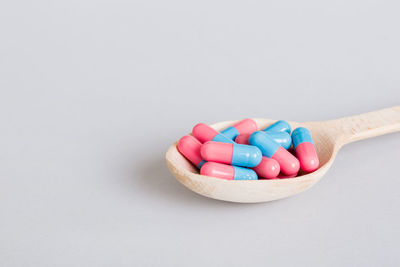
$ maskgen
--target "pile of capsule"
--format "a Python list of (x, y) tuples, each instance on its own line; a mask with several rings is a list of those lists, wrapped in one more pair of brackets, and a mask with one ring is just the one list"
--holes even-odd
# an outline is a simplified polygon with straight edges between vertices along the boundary
[(303, 127), (296, 128), (291, 134), (291, 128), (288, 122), (282, 120), (278, 121), (261, 131), (258, 131), (258, 127), (255, 121), (251, 119), (245, 119), (219, 132), (204, 123), (195, 124), (191, 135), (184, 136), (179, 141), (177, 147), (181, 154), (196, 166), (200, 170), (200, 174), (229, 180), (257, 180), (258, 178), (273, 179), (289, 178), (296, 177), (300, 170), (304, 173), (309, 173), (315, 171), (319, 166), (319, 159), (309, 130)]

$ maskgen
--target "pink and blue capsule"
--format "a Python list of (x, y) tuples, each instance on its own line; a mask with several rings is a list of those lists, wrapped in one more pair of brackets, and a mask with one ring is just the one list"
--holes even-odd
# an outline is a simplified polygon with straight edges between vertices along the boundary
[[(268, 135), (276, 142), (284, 148), (287, 149), (289, 149), (292, 143), (291, 135), (284, 131), (283, 132), (279, 132), (267, 131), (265, 133)], [(248, 144), (248, 140), (251, 134), (241, 134), (236, 137), (235, 142), (241, 144)]]
[(252, 170), (250, 169), (235, 166), (218, 163), (212, 162), (206, 162), (202, 167), (200, 171), (201, 176), (202, 175), (229, 180), (257, 180), (258, 178), (257, 174)]
[(294, 130), (292, 134), (293, 144), (295, 151), (296, 155), (300, 162), (300, 168), (305, 172), (309, 173), (314, 171), (318, 169), (319, 165), (319, 159), (312, 138), (311, 134), (309, 130), (303, 127), (299, 127)]
[(300, 166), (299, 161), (289, 152), (273, 140), (266, 132), (262, 131), (258, 131), (254, 133), (249, 137), (249, 144), (258, 147), (261, 151), (263, 156), (274, 159), (279, 163), (280, 167), (280, 171), (285, 175), (293, 175), (298, 173)]
[(210, 141), (202, 145), (201, 150), (201, 155), (204, 160), (208, 161), (221, 163), (244, 167), (255, 167), (261, 162), (262, 158), (262, 154), (259, 148), (254, 146), (244, 145), (233, 143), (226, 143)]
[(290, 124), (287, 121), (281, 120), (278, 121), (269, 126), (265, 129), (263, 130), (266, 131), (283, 132), (287, 132), (289, 135), (291, 132), (291, 128)]
[(192, 135), (196, 138), (202, 143), (204, 143), (210, 141), (220, 142), (229, 143), (234, 143), (234, 141), (214, 129), (206, 124), (202, 123), (198, 123), (200, 124), (195, 125), (192, 131)]
[(234, 140), (238, 135), (243, 134), (250, 134), (256, 131), (257, 131), (258, 127), (256, 122), (254, 120), (250, 119), (244, 119), (220, 132), (222, 134), (231, 139)]
[(193, 163), (199, 170), (206, 161), (201, 157), (201, 148), (202, 144), (194, 137), (190, 135), (189, 135), (182, 137), (179, 141), (177, 147), (180, 153), (187, 159), (192, 163)]

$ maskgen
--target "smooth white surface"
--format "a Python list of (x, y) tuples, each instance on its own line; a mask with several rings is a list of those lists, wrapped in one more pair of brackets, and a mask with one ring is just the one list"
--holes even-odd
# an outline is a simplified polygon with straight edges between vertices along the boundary
[(397, 1), (218, 1), (189, 2), (185, 1), (23, 1), (1, 1), (0, 13), (0, 266), (267, 266), (398, 266), (400, 262), (399, 170), (400, 134), (393, 134), (349, 145), (342, 149), (334, 165), (323, 180), (310, 190), (293, 198), (264, 204), (248, 205), (219, 202), (194, 194), (178, 183), (168, 171), (163, 155), (171, 143), (190, 131), (194, 124), (201, 121), (207, 123), (249, 117), (261, 117), (299, 121), (322, 120), (356, 114), (400, 104), (400, 68), (399, 5)]

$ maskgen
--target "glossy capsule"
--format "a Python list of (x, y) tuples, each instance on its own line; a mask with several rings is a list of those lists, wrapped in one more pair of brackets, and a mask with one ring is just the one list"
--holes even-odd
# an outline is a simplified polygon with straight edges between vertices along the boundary
[(255, 167), (261, 162), (262, 156), (260, 149), (254, 146), (244, 145), (233, 143), (232, 144), (219, 142), (210, 141), (202, 145), (201, 150), (201, 155), (205, 161), (209, 161), (245, 167)]
[(275, 160), (274, 159), (263, 156), (261, 161), (260, 164), (253, 168), (253, 169), (257, 174), (260, 178), (261, 177), (269, 179), (273, 179), (277, 177), (279, 175), (280, 171), (280, 167), (279, 163)]
[(198, 123), (200, 124), (195, 125), (192, 131), (192, 135), (196, 138), (202, 143), (204, 143), (208, 141), (212, 141), (228, 143), (234, 143), (234, 141), (214, 129), (206, 124), (202, 123)]
[(201, 154), (201, 148), (202, 144), (194, 137), (190, 135), (189, 135), (182, 137), (179, 141), (177, 147), (180, 153), (187, 159), (192, 163), (193, 163), (199, 170), (202, 166), (206, 161), (202, 159)]
[(258, 127), (255, 121), (251, 119), (244, 119), (220, 132), (222, 134), (229, 138), (233, 140), (234, 139), (240, 134), (250, 134), (254, 132), (255, 131), (257, 131)]
[(291, 127), (290, 125), (287, 121), (281, 120), (278, 121), (267, 127), (264, 131), (268, 131), (283, 132), (287, 132), (289, 135), (291, 131)]
[[(276, 160), (263, 156), (261, 161), (259, 165), (253, 168), (254, 172), (255, 170), (257, 174), (260, 178), (261, 177), (269, 179), (272, 179), (277, 177), (280, 171), (280, 166), (278, 162)], [(243, 144), (248, 145), (248, 140), (251, 134), (241, 134), (236, 137), (235, 142), (239, 144)]]
[(201, 176), (202, 175), (214, 177), (229, 180), (257, 180), (258, 178), (257, 174), (252, 170), (250, 169), (234, 166), (219, 163), (211, 162), (206, 162), (202, 167), (200, 171)]
[[(276, 142), (284, 148), (287, 149), (289, 149), (292, 143), (291, 135), (284, 131), (283, 132), (279, 132), (267, 131), (268, 132), (264, 132), (269, 136)], [(248, 144), (248, 140), (251, 134), (241, 134), (236, 137), (235, 142), (241, 144)]]
[(292, 134), (293, 144), (295, 150), (296, 156), (300, 162), (300, 168), (305, 172), (312, 172), (318, 169), (319, 165), (319, 161), (317, 153), (309, 130), (303, 127), (299, 127), (294, 130)]
[(254, 133), (249, 137), (249, 144), (258, 147), (261, 151), (264, 156), (275, 159), (279, 163), (281, 171), (284, 175), (293, 175), (298, 173), (300, 165), (298, 160), (294, 156), (281, 146), (272, 139), (266, 132), (262, 131), (258, 131)]

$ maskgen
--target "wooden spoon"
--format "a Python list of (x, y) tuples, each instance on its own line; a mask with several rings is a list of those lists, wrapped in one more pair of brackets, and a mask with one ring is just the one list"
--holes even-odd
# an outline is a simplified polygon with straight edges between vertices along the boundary
[[(331, 166), (340, 148), (344, 145), (348, 143), (384, 134), (400, 131), (400, 106), (390, 108), (350, 117), (333, 120), (317, 122), (307, 122), (303, 123), (289, 122), (293, 129), (302, 126), (307, 128), (311, 131), (320, 161), (320, 168), (315, 172), (293, 178), (269, 180), (241, 181), (226, 180), (200, 175), (197, 169), (177, 151), (177, 141), (169, 148), (166, 154), (166, 161), (169, 168), (172, 173), (180, 182), (193, 191), (210, 198), (234, 202), (248, 203), (265, 202), (288, 197), (299, 193), (309, 188), (321, 179)], [(238, 121), (223, 121), (210, 126), (217, 130), (221, 130), (232, 125)], [(268, 119), (254, 119), (261, 130), (275, 121)]]

